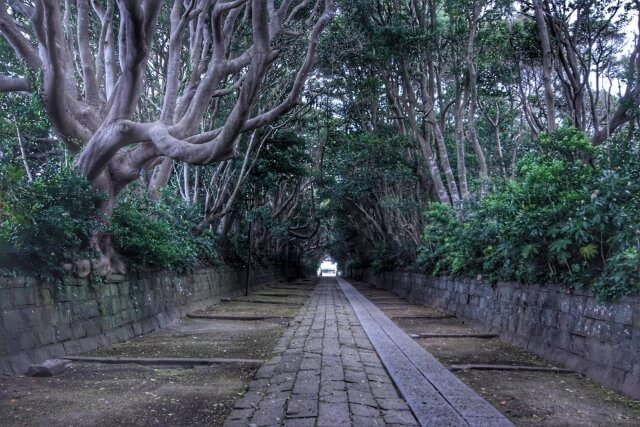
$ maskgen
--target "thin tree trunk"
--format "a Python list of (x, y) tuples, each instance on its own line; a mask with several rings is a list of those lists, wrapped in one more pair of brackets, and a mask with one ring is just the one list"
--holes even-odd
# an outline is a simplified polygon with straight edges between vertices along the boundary
[(464, 133), (463, 112), (466, 104), (462, 98), (467, 96), (463, 92), (462, 86), (458, 81), (455, 102), (455, 113), (454, 117), (455, 121), (455, 131), (456, 151), (458, 175), (461, 199), (465, 199), (469, 196), (465, 160), (465, 146)]
[(548, 131), (552, 132), (556, 130), (554, 99), (554, 94), (552, 84), (553, 58), (547, 25), (545, 19), (545, 14), (542, 5), (541, 0), (533, 0), (533, 3), (543, 55), (543, 80), (545, 92), (545, 99), (547, 118), (547, 122)]
[(30, 169), (27, 159), (25, 150), (23, 144), (21, 135), (19, 127), (16, 120), (15, 126), (16, 128), (16, 133), (20, 151), (22, 161), (27, 175), (28, 181), (30, 184), (33, 180), (33, 176)]
[(489, 173), (484, 153), (477, 136), (476, 125), (476, 114), (478, 102), (477, 85), (477, 74), (474, 62), (477, 28), (480, 12), (480, 4), (474, 4), (472, 14), (469, 18), (469, 26), (470, 30), (469, 34), (466, 59), (468, 72), (469, 96), (469, 106), (467, 120), (467, 132), (478, 161), (480, 178), (480, 190), (482, 195), (487, 193), (489, 181)]

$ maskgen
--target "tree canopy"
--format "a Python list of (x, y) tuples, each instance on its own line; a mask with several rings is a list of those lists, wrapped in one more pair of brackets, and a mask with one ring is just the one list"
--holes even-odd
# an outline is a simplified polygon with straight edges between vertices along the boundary
[[(346, 268), (413, 269), (435, 273), (481, 275), (489, 280), (558, 281), (574, 287), (592, 284), (607, 298), (637, 291), (639, 242), (634, 183), (637, 177), (640, 45), (637, 2), (624, 0), (580, 2), (557, 0), (508, 1), (448, 0), (225, 0), (64, 0), (1, 0), (0, 5), (0, 175), (5, 192), (0, 197), (0, 241), (17, 257), (31, 246), (50, 209), (37, 202), (46, 188), (56, 188), (97, 207), (96, 211), (52, 200), (78, 222), (81, 239), (68, 243), (99, 251), (101, 271), (124, 270), (123, 258), (138, 264), (191, 268), (201, 262), (245, 263), (250, 250), (263, 262), (297, 262), (302, 268), (331, 253)], [(54, 175), (78, 174), (55, 187)], [(72, 233), (61, 219), (59, 237)]]

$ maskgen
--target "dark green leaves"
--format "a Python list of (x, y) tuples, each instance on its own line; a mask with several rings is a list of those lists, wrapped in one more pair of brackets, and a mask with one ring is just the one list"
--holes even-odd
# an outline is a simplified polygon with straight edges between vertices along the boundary
[(88, 250), (91, 233), (101, 229), (100, 213), (95, 206), (103, 197), (92, 189), (89, 183), (70, 166), (55, 164), (48, 166), (41, 175), (36, 177), (33, 183), (28, 183), (19, 169), (15, 165), (0, 165), (0, 241), (8, 250), (9, 256), (3, 262), (10, 262), (14, 266), (25, 264), (47, 276), (61, 271), (62, 263), (72, 261)]
[(480, 275), (489, 280), (516, 280), (528, 283), (558, 282), (574, 287), (592, 284), (599, 299), (608, 300), (640, 291), (640, 188), (640, 182), (634, 178), (640, 171), (637, 162), (630, 162), (618, 171), (596, 169), (582, 161), (583, 153), (594, 153), (584, 135), (570, 128), (563, 128), (551, 136), (543, 135), (537, 140), (542, 152), (530, 153), (519, 162), (516, 177), (479, 202), (468, 206), (458, 212), (436, 203), (427, 213), (418, 264), (421, 268), (434, 274), (443, 273)]

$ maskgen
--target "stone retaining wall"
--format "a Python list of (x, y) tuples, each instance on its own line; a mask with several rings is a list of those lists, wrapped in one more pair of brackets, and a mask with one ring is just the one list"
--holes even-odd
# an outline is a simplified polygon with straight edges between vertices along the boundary
[[(221, 298), (242, 294), (245, 286), (245, 272), (226, 267), (201, 269), (185, 275), (167, 271), (124, 275), (112, 274), (96, 282), (70, 274), (59, 284), (40, 283), (32, 277), (22, 275), (12, 276), (0, 276), (0, 373), (23, 374), (31, 364), (38, 363), (50, 358), (90, 351), (100, 346), (126, 340), (163, 327), (173, 320), (195, 309), (203, 308), (216, 302)], [(283, 277), (282, 273), (274, 269), (251, 271), (251, 286), (255, 287)]]
[(501, 339), (524, 348), (548, 360), (586, 375), (598, 382), (640, 400), (640, 298), (625, 297), (613, 304), (600, 304), (589, 290), (570, 290), (552, 285), (524, 285), (512, 282), (500, 282), (494, 285), (475, 280), (444, 277), (433, 277), (420, 274), (395, 272), (376, 275), (371, 272), (362, 272), (362, 279), (407, 298), (411, 301), (437, 307), (476, 324), (489, 332), (498, 333)]

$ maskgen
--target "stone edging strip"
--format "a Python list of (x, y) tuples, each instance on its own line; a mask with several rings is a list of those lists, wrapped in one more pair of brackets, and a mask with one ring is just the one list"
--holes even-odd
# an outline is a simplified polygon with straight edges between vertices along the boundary
[(344, 279), (337, 278), (339, 285), (351, 304), (360, 322), (383, 363), (403, 397), (409, 405), (419, 423), (423, 426), (459, 425), (464, 426), (512, 426), (511, 422), (492, 406), (462, 382), (400, 328), (379, 309), (369, 301)]
[(391, 319), (402, 320), (442, 320), (455, 318), (455, 316), (451, 315), (441, 315), (437, 316), (429, 315), (417, 315), (413, 316), (409, 315), (401, 315), (397, 316), (391, 316)]
[(420, 333), (416, 334), (409, 334), (411, 338), (417, 339), (428, 338), (475, 338), (490, 339), (500, 337), (496, 334), (470, 333)]
[(511, 365), (502, 365), (480, 364), (459, 364), (457, 365), (450, 365), (449, 368), (451, 371), (466, 370), (491, 370), (514, 371), (539, 372), (554, 373), (561, 373), (565, 374), (574, 373), (575, 371), (568, 369), (552, 367), (527, 366)]
[(241, 316), (237, 315), (227, 315), (205, 314), (188, 313), (186, 317), (193, 319), (227, 320), (251, 321), (264, 320), (279, 320), (286, 321), (294, 318), (290, 316), (264, 316), (254, 315), (256, 316), (248, 315)]
[(242, 365), (245, 367), (259, 367), (266, 361), (259, 359), (234, 359), (212, 358), (150, 358), (128, 357), (101, 357), (79, 356), (65, 356), (64, 359), (79, 362), (107, 363), (108, 364), (128, 364), (126, 363), (145, 365), (215, 365), (219, 364), (232, 365)]
[(281, 305), (298, 306), (302, 306), (304, 302), (295, 302), (279, 300), (261, 300), (249, 299), (245, 300), (239, 299), (231, 299), (230, 303), (231, 302), (245, 303), (256, 304), (270, 304)]

